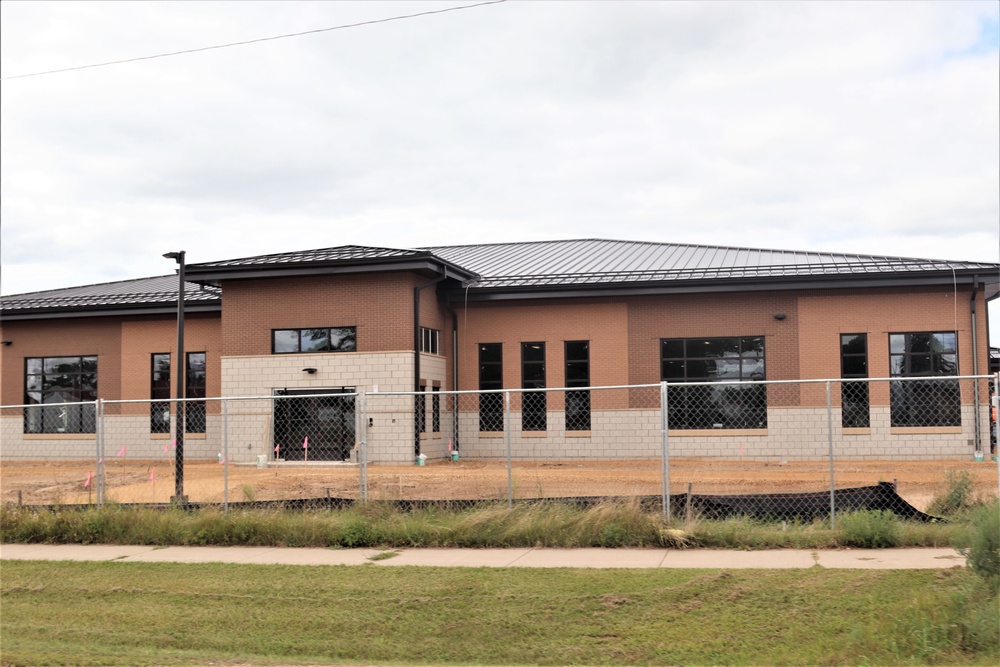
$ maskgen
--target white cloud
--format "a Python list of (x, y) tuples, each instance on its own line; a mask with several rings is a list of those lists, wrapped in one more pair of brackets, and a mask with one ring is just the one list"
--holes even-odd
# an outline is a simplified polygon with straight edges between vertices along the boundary
[[(991, 261), (1000, 261), (1000, 60), (995, 35), (1000, 9), (996, 2), (904, 3), (558, 3), (509, 3), (187, 55), (2, 82), (2, 293), (12, 293), (170, 272), (161, 252), (183, 247), (194, 262), (346, 243), (405, 246), (583, 237), (604, 237)], [(462, 3), (312, 3), (33, 2), (1, 4), (3, 76), (250, 39), (454, 6)], [(1000, 322), (991, 328), (1000, 345)]]

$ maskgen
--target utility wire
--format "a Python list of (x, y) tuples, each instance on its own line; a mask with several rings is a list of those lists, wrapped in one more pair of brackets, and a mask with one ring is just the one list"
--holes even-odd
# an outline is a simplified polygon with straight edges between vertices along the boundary
[(0, 81), (60, 73), (154, 59), (233, 47), (268, 41), (308, 35), (399, 20), (408, 19), (495, 4), (506, 2), (506, 0), (490, 0), (475, 4), (417, 13), (336, 26), (294, 33), (192, 49), (86, 65), (72, 67), (4, 77)]

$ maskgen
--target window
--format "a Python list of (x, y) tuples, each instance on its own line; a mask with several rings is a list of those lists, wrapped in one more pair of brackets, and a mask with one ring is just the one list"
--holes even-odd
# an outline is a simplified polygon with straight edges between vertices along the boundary
[[(192, 352), (187, 354), (187, 379), (185, 391), (185, 397), (189, 399), (206, 399), (206, 352)], [(206, 433), (206, 423), (205, 400), (186, 402), (185, 407), (185, 431), (189, 433)]]
[[(502, 343), (485, 343), (479, 345), (479, 390), (498, 390), (503, 388), (502, 353)], [(480, 394), (479, 399), (479, 431), (484, 432), (504, 431), (504, 396), (501, 392), (494, 394)]]
[[(565, 387), (590, 387), (589, 358), (589, 341), (565, 341)], [(587, 431), (591, 430), (590, 390), (566, 391), (566, 410), (565, 414), (566, 424), (566, 430), (574, 430)]]
[(329, 328), (287, 329), (272, 330), (272, 348), (274, 354), (312, 353), (319, 352), (350, 352), (356, 350), (356, 327), (333, 327)]
[(25, 404), (38, 407), (27, 407), (24, 414), (24, 433), (95, 433), (96, 428), (95, 409), (94, 405), (66, 405), (97, 400), (97, 356), (90, 356), (40, 357), (25, 359)]
[(150, 397), (153, 401), (150, 405), (150, 433), (170, 433), (170, 402), (171, 396), (170, 353), (151, 354), (151, 386)]
[(419, 387), (419, 393), (415, 398), (416, 425), (418, 433), (426, 433), (426, 399), (425, 394), (427, 387), (423, 385)]
[[(842, 428), (868, 428), (870, 424), (869, 395), (869, 386), (867, 381), (841, 382), (842, 404)], [(867, 349), (867, 334), (842, 334), (840, 338), (841, 354), (841, 377), (845, 380), (868, 378)]]
[[(151, 383), (151, 425), (150, 429), (152, 433), (170, 433), (171, 387), (171, 355), (167, 353), (152, 354)], [(206, 352), (191, 352), (186, 354), (187, 368), (185, 395), (186, 399), (205, 399), (207, 395), (206, 390)], [(184, 424), (186, 433), (206, 433), (206, 421), (205, 400), (185, 402)]]
[[(891, 425), (896, 427), (961, 426), (961, 400), (958, 380), (942, 380), (895, 381), (890, 384)], [(898, 333), (889, 335), (890, 351), (890, 376), (898, 377), (955, 376), (958, 370), (957, 339), (955, 332), (929, 332), (925, 333)]]
[(436, 386), (432, 388), (432, 433), (440, 433), (441, 429), (441, 416), (440, 387)]
[[(682, 339), (661, 339), (661, 379), (671, 384), (682, 383), (695, 383), (746, 382), (765, 379), (764, 336), (745, 337)], [(672, 429), (726, 429), (767, 428), (767, 405), (766, 384), (750, 384), (744, 386), (726, 384), (715, 387), (702, 384), (690, 387), (668, 386), (668, 427)]]
[[(522, 362), (522, 389), (542, 389), (546, 388), (545, 375), (545, 342), (527, 342), (521, 344)], [(547, 427), (546, 416), (546, 394), (542, 392), (524, 392), (522, 396), (522, 431), (545, 431)]]
[(420, 352), (437, 355), (440, 354), (439, 347), (440, 332), (437, 330), (421, 327), (420, 332)]

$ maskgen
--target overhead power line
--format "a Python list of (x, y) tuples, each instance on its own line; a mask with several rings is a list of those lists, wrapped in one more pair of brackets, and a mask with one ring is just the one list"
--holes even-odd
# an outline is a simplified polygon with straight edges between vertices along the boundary
[(489, 0), (475, 4), (428, 11), (411, 14), (366, 21), (294, 33), (184, 50), (92, 64), (4, 77), (0, 80), (4, 81), (14, 79), (39, 76), (127, 63), (169, 57), (251, 44), (268, 41), (290, 38), (363, 26), (450, 12), (506, 2), (506, 0)]

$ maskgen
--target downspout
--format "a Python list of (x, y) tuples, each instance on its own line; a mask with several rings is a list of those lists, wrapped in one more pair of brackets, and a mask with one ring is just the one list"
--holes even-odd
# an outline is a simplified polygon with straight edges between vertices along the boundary
[[(441, 275), (423, 284), (414, 287), (414, 311), (413, 315), (414, 321), (414, 392), (420, 392), (420, 345), (421, 341), (420, 330), (420, 293), (422, 289), (439, 283), (447, 278), (447, 270), (441, 266)], [(414, 405), (414, 457), (420, 456), (420, 444), (419, 417), (417, 411), (418, 402), (415, 396)]]
[[(457, 314), (452, 307), (450, 301), (446, 301), (445, 305), (452, 318), (453, 335), (452, 336), (452, 391), (459, 391), (458, 382), (459, 373), (458, 370), (458, 335), (459, 327)], [(452, 437), (453, 451), (459, 451), (459, 395), (454, 393), (452, 403), (453, 407), (452, 432)]]
[[(973, 376), (979, 376), (978, 355), (977, 328), (976, 305), (978, 286), (978, 275), (974, 275), (970, 304), (972, 335), (973, 361)], [(975, 452), (981, 451), (981, 433), (979, 412), (980, 408), (980, 400), (979, 383), (978, 378), (973, 381), (974, 399), (974, 418)]]

